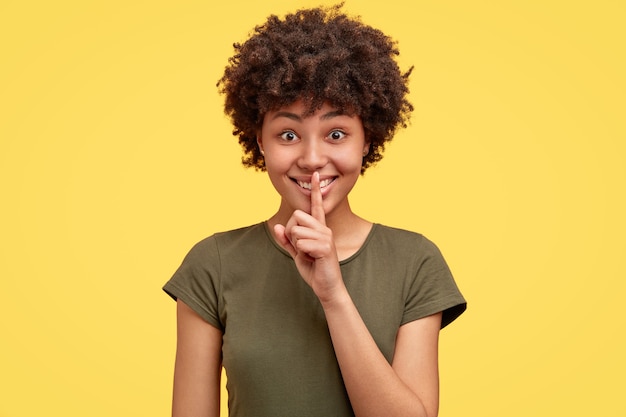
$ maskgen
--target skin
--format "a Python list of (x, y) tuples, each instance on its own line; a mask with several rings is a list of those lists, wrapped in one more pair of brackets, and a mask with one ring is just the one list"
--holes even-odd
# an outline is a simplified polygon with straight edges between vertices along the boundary
[[(359, 177), (361, 161), (369, 146), (359, 117), (342, 114), (327, 104), (310, 116), (304, 118), (304, 107), (297, 103), (267, 114), (257, 140), (264, 155), (268, 174), (274, 186), (281, 196), (281, 204), (275, 215), (268, 221), (274, 233), (274, 238), (293, 258), (301, 276), (317, 295), (325, 313), (334, 348), (348, 394), (356, 416), (409, 416), (434, 417), (438, 412), (438, 338), (441, 321), (441, 313), (405, 324), (398, 331), (393, 362), (389, 364), (381, 353), (359, 314), (343, 282), (338, 261), (358, 251), (373, 225), (353, 213), (348, 202), (349, 193)], [(219, 416), (219, 379), (221, 364), (221, 332), (202, 320), (195, 312), (179, 301), (178, 314), (178, 345), (175, 375), (173, 416)]]
[(290, 233), (297, 220), (305, 218), (307, 213), (311, 213), (312, 190), (301, 187), (296, 180), (311, 184), (313, 173), (317, 172), (321, 181), (333, 181), (321, 190), (325, 221), (335, 233), (335, 244), (341, 260), (350, 256), (361, 246), (371, 228), (372, 224), (354, 214), (350, 207), (348, 196), (360, 175), (362, 160), (369, 147), (369, 143), (365, 139), (363, 125), (359, 117), (342, 114), (327, 103), (311, 117), (303, 117), (305, 109), (302, 103), (297, 102), (289, 106), (266, 114), (257, 139), (260, 149), (264, 153), (265, 163), (270, 180), (281, 197), (281, 204), (276, 214), (269, 219), (270, 226), (283, 225), (289, 227)]

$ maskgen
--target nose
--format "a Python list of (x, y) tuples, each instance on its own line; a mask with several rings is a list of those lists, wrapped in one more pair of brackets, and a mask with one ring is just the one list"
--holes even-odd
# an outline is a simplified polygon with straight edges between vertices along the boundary
[(301, 144), (301, 153), (298, 162), (298, 166), (304, 170), (311, 172), (318, 170), (326, 165), (328, 161), (327, 151), (322, 140), (314, 139), (309, 140), (303, 140)]

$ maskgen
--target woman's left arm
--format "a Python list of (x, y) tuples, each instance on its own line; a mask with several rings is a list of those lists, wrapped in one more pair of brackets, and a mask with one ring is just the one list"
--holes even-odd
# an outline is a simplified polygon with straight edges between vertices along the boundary
[(332, 233), (325, 227), (317, 227), (316, 222), (310, 215), (296, 211), (286, 226), (276, 225), (275, 232), (279, 243), (291, 253), (303, 278), (311, 287), (318, 297), (325, 313), (334, 349), (354, 412), (357, 417), (375, 416), (436, 417), (438, 412), (438, 338), (443, 314), (439, 313), (401, 325), (398, 331), (393, 360), (391, 365), (381, 352), (362, 319), (344, 284), (332, 241)]
[(319, 174), (312, 175), (311, 214), (296, 210), (285, 226), (277, 224), (274, 229), (278, 243), (291, 254), (302, 277), (311, 287), (319, 299), (324, 310), (335, 352), (352, 406), (357, 417), (377, 416), (402, 417), (436, 417), (438, 412), (438, 337), (443, 314), (439, 313), (402, 325), (397, 334), (393, 362), (389, 363), (379, 349), (361, 317), (346, 288), (342, 278), (332, 232), (326, 225), (322, 196), (319, 183)]
[(441, 322), (441, 312), (406, 324), (400, 327), (397, 336), (394, 356), (391, 366), (380, 351), (360, 316), (354, 304), (346, 291), (346, 295), (324, 306), (332, 341), (349, 397), (356, 416), (361, 417), (370, 416), (435, 417), (438, 413), (439, 386), (438, 371), (438, 338)]

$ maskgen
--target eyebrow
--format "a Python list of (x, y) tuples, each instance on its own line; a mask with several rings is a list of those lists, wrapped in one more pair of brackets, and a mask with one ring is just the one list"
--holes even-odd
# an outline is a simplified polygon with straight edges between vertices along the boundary
[[(272, 121), (280, 117), (284, 117), (295, 121), (302, 122), (303, 118), (299, 115), (291, 112), (280, 111), (275, 114), (272, 118)], [(328, 120), (338, 116), (346, 114), (339, 110), (334, 110), (324, 114), (319, 118), (322, 120)]]

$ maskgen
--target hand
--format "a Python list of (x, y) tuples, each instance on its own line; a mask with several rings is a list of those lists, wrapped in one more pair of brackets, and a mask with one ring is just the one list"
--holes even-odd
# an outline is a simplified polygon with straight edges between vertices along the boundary
[(274, 226), (274, 231), (279, 244), (290, 253), (295, 262), (300, 275), (311, 287), (320, 300), (324, 301), (333, 297), (337, 290), (345, 289), (341, 275), (337, 254), (331, 229), (326, 226), (325, 214), (323, 206), (323, 199), (320, 185), (319, 172), (314, 172), (311, 181), (311, 214), (299, 210), (295, 210), (285, 226), (279, 224)]

